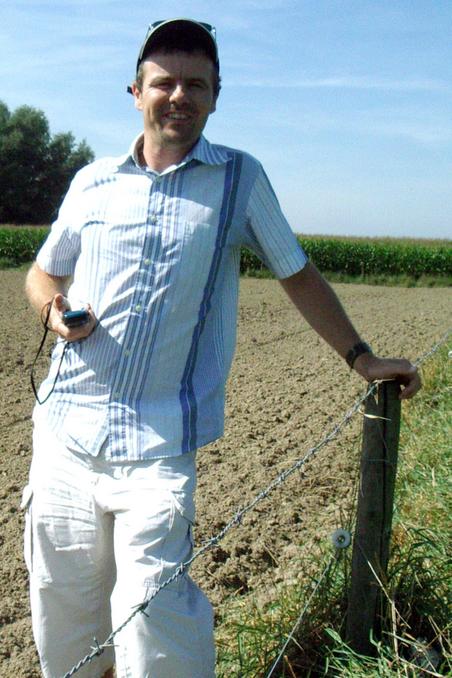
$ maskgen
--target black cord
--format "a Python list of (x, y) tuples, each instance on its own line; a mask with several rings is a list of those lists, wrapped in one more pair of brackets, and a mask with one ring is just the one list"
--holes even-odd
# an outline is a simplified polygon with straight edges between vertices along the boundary
[(61, 366), (69, 342), (65, 342), (58, 367), (54, 382), (47, 396), (42, 400), (39, 399), (34, 377), (34, 369), (45, 343), (49, 329), (48, 323), (53, 303), (53, 299), (43, 306), (40, 316), (44, 329), (44, 333), (41, 342), (34, 360), (31, 366), (30, 375), (31, 386), (36, 400), (40, 405), (44, 404), (48, 399), (55, 389), (56, 383), (59, 377)]

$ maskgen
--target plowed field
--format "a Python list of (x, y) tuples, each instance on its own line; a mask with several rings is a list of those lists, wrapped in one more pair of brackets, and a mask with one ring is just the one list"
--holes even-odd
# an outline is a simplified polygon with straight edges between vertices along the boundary
[[(241, 290), (238, 349), (228, 389), (227, 426), (223, 439), (200, 450), (198, 458), (199, 478), (197, 496), (198, 513), (195, 537), (198, 544), (221, 529), (241, 506), (246, 505), (262, 488), (329, 432), (363, 390), (364, 385), (301, 320), (276, 281), (244, 279)], [(194, 564), (192, 575), (210, 595), (218, 611), (226, 597), (257, 589), (262, 597), (275, 582), (303, 577), (303, 560), (317, 553), (320, 545), (332, 530), (344, 524), (354, 493), (359, 452), (361, 422), (358, 414), (334, 442), (323, 449), (307, 466), (303, 475), (296, 473), (246, 517), (241, 526), (230, 532), (220, 548), (209, 552)], [(29, 381), (29, 369), (41, 337), (41, 326), (29, 309), (23, 295), (24, 271), (0, 271), (1, 332), (0, 337), (0, 525), (0, 577), (1, 599), (0, 676), (7, 678), (30, 678), (40, 675), (31, 633), (26, 571), (22, 559), (23, 517), (19, 509), (21, 490), (26, 482), (31, 453), (31, 417), (33, 398)], [(378, 353), (416, 359), (440, 339), (451, 323), (450, 289), (408, 289), (345, 285), (335, 287), (360, 332)]]

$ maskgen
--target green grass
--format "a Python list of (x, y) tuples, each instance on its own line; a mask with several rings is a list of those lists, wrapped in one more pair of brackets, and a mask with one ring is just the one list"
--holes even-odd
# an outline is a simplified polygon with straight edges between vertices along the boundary
[[(331, 283), (360, 284), (379, 286), (396, 287), (430, 287), (448, 287), (452, 286), (452, 276), (448, 275), (436, 276), (423, 274), (417, 277), (404, 274), (394, 274), (390, 275), (382, 274), (367, 274), (354, 275), (340, 272), (322, 271), (323, 276)], [(247, 270), (244, 275), (247, 277), (262, 279), (273, 279), (274, 277), (270, 271), (266, 268), (252, 270)]]
[(419, 276), (412, 276), (408, 274), (383, 274), (353, 275), (326, 271), (323, 276), (332, 283), (345, 283), (362, 284), (378, 286), (397, 287), (448, 287), (452, 286), (452, 275), (443, 275), (439, 276), (423, 274)]
[(434, 239), (424, 238), (396, 237), (384, 236), (380, 237), (366, 236), (329, 235), (323, 234), (308, 234), (298, 233), (299, 237), (328, 240), (339, 240), (351, 242), (377, 244), (387, 244), (391, 245), (395, 244), (406, 245), (412, 245), (424, 247), (436, 247), (441, 246), (452, 247), (452, 239)]
[[(342, 640), (350, 562), (350, 551), (327, 573), (297, 631), (296, 638), (287, 648), (286, 660), (271, 677), (338, 676), (346, 678), (384, 678), (452, 675), (452, 653), (450, 639), (451, 544), (450, 539), (450, 487), (452, 386), (452, 358), (447, 347), (443, 347), (422, 366), (424, 388), (417, 397), (404, 405), (402, 420), (391, 557), (384, 592), (385, 607), (381, 620), (382, 630), (380, 638), (374, 640), (374, 657), (364, 657), (353, 652)], [(313, 578), (304, 585), (286, 585), (260, 595), (254, 594), (229, 601), (222, 607), (217, 632), (218, 658), (217, 677), (264, 678), (312, 592)], [(300, 562), (300, 571), (316, 571), (318, 577), (331, 557), (325, 548), (324, 561)]]

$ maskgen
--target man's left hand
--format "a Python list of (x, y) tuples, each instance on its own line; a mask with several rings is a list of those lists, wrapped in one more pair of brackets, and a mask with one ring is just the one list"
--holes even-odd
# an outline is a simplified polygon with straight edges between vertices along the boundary
[(400, 395), (400, 399), (407, 399), (413, 397), (420, 389), (422, 385), (419, 373), (417, 367), (406, 359), (386, 358), (380, 358), (368, 352), (357, 357), (354, 364), (353, 369), (369, 382), (380, 380), (388, 380), (393, 379), (400, 383), (402, 387)]

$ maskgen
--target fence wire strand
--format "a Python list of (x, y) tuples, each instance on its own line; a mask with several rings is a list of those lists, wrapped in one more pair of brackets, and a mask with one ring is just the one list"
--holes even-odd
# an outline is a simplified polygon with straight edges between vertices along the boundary
[(328, 574), (334, 562), (337, 562), (338, 554), (334, 553), (330, 558), (326, 566), (317, 581), (316, 584), (302, 609), (300, 614), (287, 637), (278, 655), (265, 678), (271, 678), (283, 656), (288, 646), (294, 639), (295, 634), (312, 602), (323, 581)]
[[(377, 382), (373, 382), (367, 389), (364, 395), (358, 398), (343, 417), (322, 440), (312, 447), (294, 463), (280, 474), (254, 497), (250, 503), (243, 507), (238, 509), (232, 518), (221, 530), (194, 553), (190, 559), (179, 564), (172, 575), (158, 586), (149, 597), (134, 607), (131, 613), (120, 626), (113, 630), (104, 642), (100, 644), (93, 638), (94, 645), (89, 653), (68, 671), (62, 678), (70, 678), (84, 666), (102, 654), (108, 648), (114, 646), (114, 639), (139, 613), (146, 614), (146, 608), (159, 592), (175, 581), (186, 572), (196, 560), (218, 545), (230, 530), (240, 524), (245, 516), (297, 471), (298, 471), (322, 449), (336, 439), (343, 428), (347, 426), (370, 395), (374, 394), (377, 388)], [(435, 353), (447, 341), (452, 330), (448, 330), (436, 344), (418, 358), (413, 364), (419, 366)], [(311, 595), (306, 606), (310, 603), (313, 596)]]

